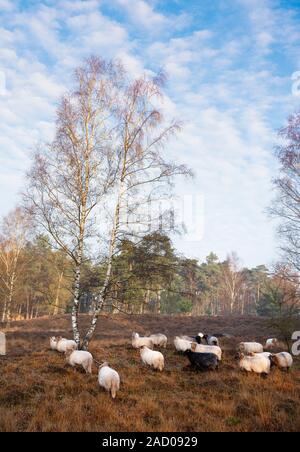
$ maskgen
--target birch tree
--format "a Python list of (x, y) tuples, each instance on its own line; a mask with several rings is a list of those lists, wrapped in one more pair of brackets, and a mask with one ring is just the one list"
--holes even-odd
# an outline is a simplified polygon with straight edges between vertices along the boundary
[(279, 175), (274, 181), (274, 185), (277, 195), (270, 212), (280, 220), (279, 232), (282, 248), (286, 262), (294, 269), (298, 272), (300, 271), (300, 112), (289, 118), (287, 126), (280, 131), (280, 136), (282, 140), (282, 144), (276, 148), (276, 153), (280, 166)]
[(29, 232), (29, 226), (30, 222), (24, 211), (20, 208), (17, 208), (6, 216), (2, 222), (0, 238), (0, 269), (1, 287), (4, 288), (2, 314), (2, 322), (7, 322), (8, 327), (11, 321), (12, 307), (16, 286), (16, 283), (19, 275), (20, 267), (20, 256), (26, 242)]
[[(152, 78), (145, 76), (131, 82), (127, 78), (125, 74), (122, 86), (118, 91), (118, 97), (114, 115), (116, 123), (114, 141), (114, 156), (116, 169), (115, 186), (116, 194), (113, 209), (112, 226), (109, 234), (110, 238), (106, 263), (106, 275), (101, 289), (98, 295), (97, 305), (83, 343), (83, 348), (87, 348), (93, 336), (99, 316), (109, 294), (114, 258), (119, 241), (129, 236), (133, 236), (146, 233), (141, 230), (137, 231), (135, 225), (148, 227), (156, 214), (145, 215), (145, 206), (149, 207), (165, 197), (167, 188), (171, 189), (174, 177), (178, 175), (191, 176), (191, 173), (186, 166), (173, 163), (164, 157), (164, 147), (169, 139), (180, 130), (180, 124), (176, 121), (166, 122), (163, 116), (161, 105), (163, 97), (162, 89), (164, 82), (164, 77), (161, 73), (158, 77)], [(132, 217), (132, 213), (136, 212), (143, 207), (141, 216)]]
[[(92, 56), (82, 68), (75, 70), (75, 89), (62, 98), (57, 113), (56, 136), (52, 144), (36, 153), (29, 177), (29, 185), (25, 197), (26, 203), (38, 224), (52, 237), (52, 241), (72, 259), (74, 270), (72, 321), (74, 338), (80, 347), (87, 348), (96, 328), (97, 321), (109, 294), (114, 259), (120, 240), (137, 234), (136, 225), (146, 228), (138, 232), (140, 236), (149, 231), (149, 216), (144, 214), (131, 218), (140, 208), (162, 199), (170, 189), (174, 176), (181, 174), (190, 175), (187, 167), (168, 162), (163, 155), (163, 148), (168, 139), (180, 129), (179, 122), (171, 121), (168, 125), (164, 120), (161, 110), (163, 75), (153, 78), (144, 76), (132, 82), (119, 62), (107, 62)], [(81, 291), (80, 287), (82, 266), (92, 239), (95, 235), (107, 237), (104, 263), (106, 270), (89, 328), (82, 341), (78, 326), (78, 314)], [(104, 222), (106, 212), (111, 213), (108, 224)]]
[(221, 275), (221, 285), (226, 305), (228, 302), (229, 310), (230, 314), (233, 314), (241, 294), (244, 277), (242, 271), (241, 273), (239, 257), (234, 252), (228, 255), (227, 259), (222, 266)]
[(96, 208), (111, 186), (113, 175), (110, 137), (111, 131), (110, 117), (114, 91), (121, 68), (116, 64), (106, 62), (98, 58), (90, 57), (84, 66), (75, 71), (75, 88), (61, 98), (57, 111), (55, 139), (51, 144), (40, 148), (35, 154), (30, 172), (28, 174), (28, 188), (24, 196), (25, 203), (40, 228), (48, 233), (52, 240), (52, 244), (62, 250), (73, 262), (73, 286), (72, 327), (75, 341), (80, 345), (80, 334), (78, 326), (78, 315), (80, 296), (81, 269), (85, 258), (88, 253), (88, 241), (95, 235)]

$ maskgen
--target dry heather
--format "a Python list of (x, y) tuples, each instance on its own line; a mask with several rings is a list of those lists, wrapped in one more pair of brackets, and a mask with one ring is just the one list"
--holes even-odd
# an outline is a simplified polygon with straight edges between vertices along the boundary
[[(97, 386), (97, 367), (93, 368), (93, 375), (87, 376), (80, 371), (67, 367), (63, 356), (49, 350), (48, 339), (51, 335), (71, 335), (69, 318), (65, 316), (14, 323), (8, 333), (8, 355), (0, 358), (0, 431), (145, 431), (149, 432), (156, 431), (300, 431), (300, 363), (297, 359), (294, 369), (288, 374), (276, 370), (266, 379), (253, 375), (245, 376), (238, 371), (234, 356), (235, 345), (241, 340), (263, 340), (273, 335), (264, 319), (251, 318), (208, 318), (136, 316), (127, 317), (121, 316), (101, 317), (95, 339), (90, 349), (98, 361), (107, 360), (119, 371), (122, 381), (121, 389), (115, 401), (111, 400), (105, 392)], [(171, 343), (165, 352), (166, 368), (162, 375), (142, 366), (138, 352), (129, 347), (132, 330), (145, 334), (156, 332), (166, 333), (171, 339), (176, 334), (195, 334), (202, 330), (212, 333), (225, 332), (235, 337), (224, 340), (222, 345), (225, 351), (223, 365), (218, 373), (196, 373), (189, 370), (187, 359), (175, 353)], [(87, 326), (87, 316), (81, 316), (81, 327)]]

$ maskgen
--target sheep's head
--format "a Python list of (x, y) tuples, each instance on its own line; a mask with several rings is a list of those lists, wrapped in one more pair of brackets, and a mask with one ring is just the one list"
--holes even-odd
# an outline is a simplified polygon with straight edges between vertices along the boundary
[(195, 339), (198, 344), (201, 344), (202, 343), (202, 339), (203, 337), (202, 333), (199, 333), (196, 337)]
[(51, 337), (50, 340), (50, 342), (57, 342), (57, 341), (56, 337)]

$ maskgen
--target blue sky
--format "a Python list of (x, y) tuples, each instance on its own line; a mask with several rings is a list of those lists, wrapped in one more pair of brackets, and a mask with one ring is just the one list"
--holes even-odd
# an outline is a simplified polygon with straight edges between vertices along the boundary
[(169, 82), (163, 107), (167, 117), (178, 117), (185, 120), (184, 131), (168, 146), (167, 151), (172, 158), (189, 164), (197, 174), (195, 180), (189, 184), (178, 182), (177, 193), (180, 197), (193, 196), (202, 198), (205, 206), (197, 212), (203, 221), (204, 233), (195, 239), (189, 236), (176, 238), (176, 247), (183, 253), (202, 260), (212, 249), (223, 259), (229, 251), (237, 251), (245, 265), (269, 264), (278, 257), (275, 228), (265, 212), (272, 199), (271, 180), (276, 174), (276, 164), (272, 152), (276, 137), (276, 131), (285, 121), (287, 116), (300, 107), (300, 97), (292, 92), (292, 74), (300, 70), (300, 1), (274, 0), (164, 0), (104, 0), (18, 1), (0, 0), (0, 188), (1, 192), (0, 215), (6, 214), (15, 204), (24, 181), (24, 174), (29, 164), (31, 152), (37, 142), (52, 139), (54, 128), (55, 108), (58, 97), (70, 84), (72, 70), (85, 57), (92, 53), (111, 58), (122, 58), (132, 76), (163, 68), (169, 73)]

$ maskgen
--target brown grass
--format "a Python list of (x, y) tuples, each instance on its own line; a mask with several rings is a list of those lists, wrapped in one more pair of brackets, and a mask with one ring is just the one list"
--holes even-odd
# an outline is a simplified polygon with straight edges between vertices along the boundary
[[(113, 431), (140, 431), (144, 432), (169, 431), (175, 432), (188, 431), (298, 431), (300, 427), (300, 363), (297, 359), (294, 368), (289, 374), (276, 370), (266, 379), (253, 375), (246, 376), (240, 373), (234, 358), (235, 345), (241, 340), (262, 340), (274, 334), (263, 319), (251, 318), (226, 319), (222, 318), (208, 318), (136, 316), (128, 317), (119, 315), (111, 318), (101, 317), (95, 340), (91, 345), (91, 351), (98, 361), (107, 360), (119, 371), (122, 381), (121, 390), (114, 402), (97, 384), (97, 367), (93, 367), (93, 376), (87, 376), (80, 371), (67, 367), (63, 356), (49, 350), (48, 339), (53, 334), (71, 335), (69, 318), (65, 316), (14, 323), (8, 333), (8, 355), (0, 358), (0, 431)], [(153, 332), (164, 332), (171, 338), (176, 334), (195, 334), (199, 331), (204, 330), (214, 333), (222, 331), (236, 336), (223, 341), (224, 359), (220, 372), (215, 373), (196, 373), (189, 370), (187, 359), (175, 353), (171, 343), (165, 352), (166, 370), (160, 375), (140, 363), (139, 353), (130, 347), (130, 338), (133, 330), (146, 334)], [(88, 319), (82, 315), (81, 326), (86, 328)]]

